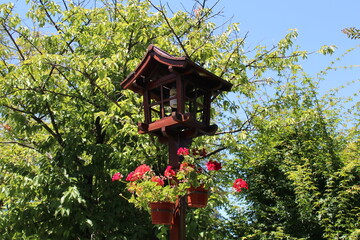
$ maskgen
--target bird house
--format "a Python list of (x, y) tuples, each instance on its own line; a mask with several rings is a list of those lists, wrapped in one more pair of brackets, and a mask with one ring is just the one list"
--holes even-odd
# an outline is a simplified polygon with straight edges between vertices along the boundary
[(138, 124), (139, 133), (149, 133), (161, 137), (168, 137), (173, 134), (188, 138), (192, 138), (203, 135), (210, 135), (215, 133), (217, 126), (210, 124), (210, 115), (211, 103), (218, 94), (223, 91), (229, 91), (233, 85), (217, 76), (185, 57), (175, 57), (160, 49), (150, 44), (142, 61), (136, 68), (121, 84), (123, 89), (129, 89), (143, 96), (144, 121)]

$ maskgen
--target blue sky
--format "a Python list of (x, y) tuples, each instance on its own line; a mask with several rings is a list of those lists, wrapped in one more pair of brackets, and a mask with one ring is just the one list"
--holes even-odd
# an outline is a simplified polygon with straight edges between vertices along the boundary
[[(265, 45), (269, 46), (275, 44), (287, 33), (289, 29), (298, 29), (299, 36), (295, 44), (300, 46), (302, 50), (315, 51), (319, 49), (322, 45), (336, 45), (337, 49), (334, 55), (330, 57), (317, 56), (316, 54), (303, 62), (303, 66), (306, 72), (314, 76), (347, 50), (360, 44), (360, 40), (353, 40), (349, 39), (340, 31), (346, 27), (356, 27), (360, 28), (360, 0), (301, 0), (296, 1), (286, 0), (219, 0), (215, 10), (223, 10), (223, 17), (218, 17), (215, 19), (219, 25), (231, 17), (233, 22), (240, 23), (241, 32), (244, 34), (248, 32), (247, 43), (249, 47), (254, 47), (257, 45)], [(360, 79), (360, 67), (352, 69), (332, 71), (326, 78), (326, 81), (322, 83), (322, 91), (323, 93), (329, 89), (345, 84), (346, 82)], [(360, 65), (360, 48), (346, 55), (336, 66)], [(184, 6), (187, 10), (191, 10), (195, 0), (168, 0), (169, 4), (173, 10), (182, 10)], [(342, 92), (342, 95), (349, 95), (355, 92), (359, 92), (360, 86), (359, 81)], [(25, 0), (17, 0), (16, 7), (20, 9)], [(215, 4), (218, 0), (207, 0), (209, 5)], [(0, 0), (0, 3), (10, 2), (7, 0)], [(154, 3), (159, 3), (160, 0), (153, 0)], [(166, 4), (166, 0), (161, 0), (161, 2)]]
[[(306, 72), (314, 76), (347, 50), (360, 44), (360, 40), (353, 40), (349, 39), (340, 31), (344, 28), (349, 27), (355, 27), (360, 28), (360, 0), (303, 0), (299, 1), (283, 0), (220, 0), (217, 5), (216, 9), (219, 10), (223, 9), (223, 18), (218, 17), (216, 20), (220, 23), (232, 17), (232, 22), (240, 23), (240, 27), (242, 34), (248, 32), (247, 43), (252, 47), (259, 45), (269, 45), (276, 44), (279, 40), (285, 36), (289, 29), (298, 29), (299, 36), (295, 44), (300, 46), (302, 50), (315, 51), (319, 49), (322, 45), (333, 45), (337, 46), (336, 52), (330, 57), (318, 56), (315, 54), (302, 63)], [(351, 85), (341, 93), (344, 96), (359, 92), (360, 86), (360, 48), (357, 49), (344, 57), (336, 66), (341, 66), (358, 65), (359, 67), (351, 69), (343, 70), (339, 69), (328, 74), (325, 81), (321, 84), (322, 93), (332, 88), (337, 87), (349, 81), (358, 80), (356, 84)], [(171, 5), (177, 5), (180, 10), (182, 7), (180, 2), (189, 10), (193, 4), (193, 0), (173, 1), (170, 0)], [(208, 0), (209, 5), (216, 3), (217, 0)]]

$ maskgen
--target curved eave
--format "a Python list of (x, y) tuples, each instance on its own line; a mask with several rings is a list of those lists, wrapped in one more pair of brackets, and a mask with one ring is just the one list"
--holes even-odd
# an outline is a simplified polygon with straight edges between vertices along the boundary
[(172, 68), (176, 69), (180, 72), (189, 72), (189, 70), (193, 70), (201, 77), (220, 84), (217, 90), (228, 91), (232, 88), (232, 84), (219, 77), (203, 68), (192, 61), (185, 57), (176, 57), (171, 55), (157, 47), (151, 44), (147, 49), (147, 51), (144, 57), (141, 62), (132, 73), (129, 74), (124, 81), (121, 82), (122, 88), (132, 90), (139, 93), (142, 89), (142, 87), (136, 84), (136, 80), (142, 76), (146, 76), (146, 72), (147, 73), (159, 63)]
[(175, 57), (158, 48), (151, 44), (147, 49), (147, 51), (145, 55), (140, 63), (133, 72), (130, 73), (125, 79), (125, 80), (120, 83), (123, 89), (129, 89), (138, 92), (141, 90), (141, 87), (136, 85), (136, 81), (139, 77), (144, 76), (144, 73), (155, 66), (160, 63), (166, 66), (177, 68), (185, 68), (187, 62), (184, 57)]
[(198, 75), (202, 77), (203, 78), (205, 78), (215, 82), (218, 83), (219, 86), (217, 90), (224, 91), (230, 91), (233, 85), (229, 82), (221, 78), (198, 65), (190, 60), (187, 59), (189, 68), (190, 66), (190, 65), (194, 68)]

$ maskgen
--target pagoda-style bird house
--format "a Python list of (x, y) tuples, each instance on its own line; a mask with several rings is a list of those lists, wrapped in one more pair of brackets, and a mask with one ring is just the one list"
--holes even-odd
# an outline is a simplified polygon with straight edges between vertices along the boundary
[[(169, 165), (178, 170), (183, 157), (176, 154), (179, 147), (185, 147), (191, 144), (192, 139), (202, 135), (210, 135), (215, 133), (217, 126), (210, 124), (211, 109), (210, 105), (214, 98), (222, 91), (230, 91), (232, 84), (218, 77), (185, 57), (175, 57), (152, 45), (150, 45), (145, 56), (142, 61), (138, 66), (120, 85), (125, 89), (129, 89), (143, 96), (144, 118), (144, 122), (138, 124), (139, 129), (139, 133), (147, 133), (158, 136), (160, 142), (168, 144), (169, 156)], [(176, 210), (173, 215), (173, 222), (170, 228), (170, 240), (185, 240), (185, 228), (186, 202), (185, 197), (179, 197)]]
[(138, 66), (120, 85), (125, 89), (129, 89), (143, 95), (144, 118), (144, 122), (138, 125), (140, 133), (150, 133), (159, 137), (162, 141), (174, 135), (184, 138), (193, 138), (203, 135), (212, 135), (217, 129), (217, 125), (210, 125), (210, 105), (212, 100), (222, 91), (230, 91), (232, 84), (218, 77), (185, 57), (175, 57), (152, 45), (150, 45), (145, 56), (142, 61)]

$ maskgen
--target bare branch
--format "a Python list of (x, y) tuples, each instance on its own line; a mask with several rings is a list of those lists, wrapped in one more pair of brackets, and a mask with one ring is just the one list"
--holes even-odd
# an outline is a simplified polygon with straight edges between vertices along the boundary
[(228, 148), (229, 147), (222, 147), (212, 152), (207, 154), (206, 157), (208, 157), (215, 154)]
[(273, 46), (272, 48), (266, 51), (256, 58), (254, 58), (251, 62), (246, 65), (246, 68), (249, 67), (253, 66), (251, 65), (257, 62), (258, 61), (263, 59), (263, 57), (267, 55), (275, 49), (276, 49), (276, 46)]
[(16, 144), (23, 147), (28, 148), (35, 150), (37, 149), (31, 146), (20, 142), (14, 141), (0, 141), (0, 144)]
[(185, 47), (182, 42), (179, 36), (180, 35), (177, 35), (174, 29), (170, 23), (169, 19), (168, 19), (162, 6), (161, 5), (161, 9), (157, 7), (157, 6), (153, 4), (151, 0), (148, 0), (151, 5), (159, 12), (160, 12), (167, 24), (170, 30), (173, 34), (177, 40), (184, 53), (186, 57), (190, 59), (190, 57), (185, 48)]
[[(200, 49), (207, 44), (214, 32), (221, 27), (226, 24), (226, 22), (221, 25), (213, 29), (202, 42), (202, 43), (199, 47), (195, 48), (191, 54), (190, 53), (190, 57), (194, 54)], [(198, 32), (202, 31), (201, 30), (201, 27), (199, 27), (197, 31)], [(184, 32), (183, 35), (185, 34)], [(195, 33), (194, 35), (196, 35)]]
[(67, 4), (65, 0), (62, 0), (64, 6), (66, 11), (68, 11), (68, 7)]

